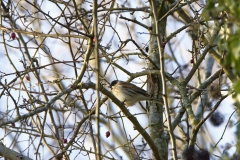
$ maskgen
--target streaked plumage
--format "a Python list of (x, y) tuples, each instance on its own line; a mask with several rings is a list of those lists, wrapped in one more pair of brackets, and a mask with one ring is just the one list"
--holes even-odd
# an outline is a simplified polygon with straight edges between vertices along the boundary
[(131, 106), (135, 104), (137, 102), (146, 100), (153, 101), (157, 103), (164, 104), (163, 99), (157, 99), (150, 97), (150, 96), (146, 91), (139, 87), (131, 83), (118, 80), (113, 80), (115, 81), (112, 81), (109, 87), (110, 87), (112, 92), (115, 97), (117, 97), (120, 101), (125, 102), (126, 107), (127, 106)]

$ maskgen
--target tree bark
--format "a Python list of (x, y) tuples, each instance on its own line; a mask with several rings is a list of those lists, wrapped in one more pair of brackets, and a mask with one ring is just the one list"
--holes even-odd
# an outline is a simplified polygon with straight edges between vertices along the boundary
[[(150, 135), (151, 137), (158, 149), (158, 152), (162, 160), (167, 160), (168, 158), (168, 144), (169, 138), (168, 134), (164, 132), (163, 117), (163, 107), (164, 106), (150, 102), (148, 103), (149, 127)], [(160, 65), (159, 52), (158, 47), (157, 36), (155, 35), (156, 31), (156, 26), (153, 14), (151, 16), (152, 26), (150, 43), (149, 48), (150, 49), (149, 54), (150, 59), (156, 64), (149, 63), (149, 70), (156, 69), (160, 70)], [(153, 96), (157, 98), (161, 97), (162, 89), (162, 84), (161, 77), (158, 75), (150, 74), (148, 78), (148, 92)], [(164, 15), (166, 12), (165, 6), (161, 7), (161, 1), (157, 1), (153, 2), (152, 0), (153, 3), (150, 2), (151, 6), (151, 8), (155, 6), (157, 10), (159, 16), (160, 15)], [(163, 19), (159, 24), (159, 30), (161, 35), (165, 35), (166, 23), (166, 19)]]

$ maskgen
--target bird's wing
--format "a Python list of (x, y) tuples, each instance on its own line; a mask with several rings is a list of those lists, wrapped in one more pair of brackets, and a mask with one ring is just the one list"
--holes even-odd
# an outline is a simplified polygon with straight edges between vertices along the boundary
[(121, 87), (128, 90), (128, 91), (136, 94), (137, 93), (141, 94), (145, 96), (150, 97), (150, 95), (143, 89), (131, 83), (121, 81), (120, 80), (119, 85), (121, 85)]

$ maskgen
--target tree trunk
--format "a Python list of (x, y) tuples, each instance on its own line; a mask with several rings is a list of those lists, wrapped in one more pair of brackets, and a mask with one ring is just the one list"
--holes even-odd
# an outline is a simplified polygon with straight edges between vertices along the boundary
[[(158, 153), (159, 153), (162, 160), (167, 160), (168, 158), (168, 146), (169, 138), (168, 134), (164, 132), (163, 117), (163, 106), (155, 103), (150, 102), (148, 103), (149, 109), (148, 107), (149, 113), (149, 125), (150, 135), (158, 149)], [(151, 36), (149, 48), (150, 48), (149, 55), (150, 59), (156, 64), (149, 63), (149, 70), (156, 69), (154, 70), (159, 69), (160, 71), (160, 64), (159, 53), (160, 55), (158, 48), (159, 47), (157, 41), (155, 22), (154, 18), (152, 13), (151, 21), (153, 22), (151, 23), (152, 27)], [(148, 92), (153, 96), (157, 98), (161, 97), (162, 89), (162, 84), (161, 77), (158, 75), (151, 74), (148, 78)], [(166, 19), (163, 19), (159, 24), (159, 32), (164, 38), (166, 26)], [(166, 10), (163, 6), (160, 12), (160, 7), (156, 7), (157, 11), (158, 17), (162, 17), (160, 15), (164, 15), (165, 12), (166, 14)], [(153, 0), (151, 4), (151, 9), (154, 5), (156, 6), (160, 6), (160, 2), (158, 1), (153, 2)]]

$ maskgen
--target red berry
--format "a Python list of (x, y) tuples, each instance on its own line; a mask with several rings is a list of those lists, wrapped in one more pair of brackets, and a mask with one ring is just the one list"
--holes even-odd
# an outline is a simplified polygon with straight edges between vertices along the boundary
[(14, 40), (16, 37), (16, 35), (13, 31), (11, 34), (11, 38)]
[(93, 42), (96, 42), (97, 38), (96, 40), (96, 37), (94, 37)]
[(73, 86), (72, 83), (69, 87), (70, 88), (74, 87)]
[(110, 132), (108, 130), (106, 133), (106, 134), (107, 139), (110, 135)]
[(192, 59), (191, 58), (190, 63), (194, 63), (194, 59)]
[(30, 77), (29, 76), (25, 76), (26, 80), (29, 81), (30, 81)]
[(67, 139), (63, 139), (63, 143), (67, 143)]
[(15, 127), (15, 123), (11, 123), (12, 127)]

